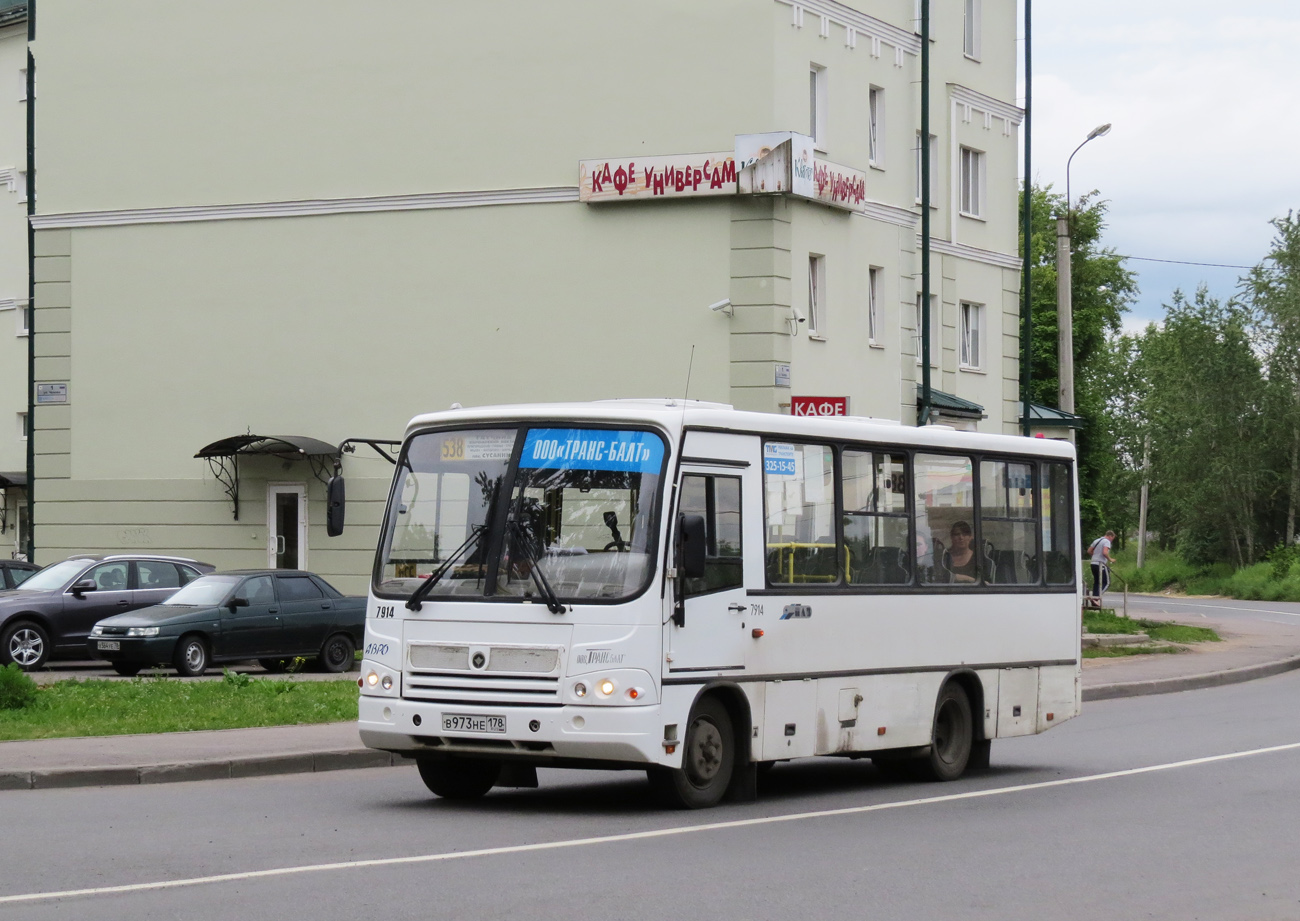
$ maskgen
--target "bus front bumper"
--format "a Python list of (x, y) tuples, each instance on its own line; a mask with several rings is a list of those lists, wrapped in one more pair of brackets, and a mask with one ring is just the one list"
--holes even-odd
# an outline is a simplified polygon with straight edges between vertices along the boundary
[[(458, 753), (522, 758), (539, 762), (570, 759), (679, 766), (681, 751), (669, 756), (663, 744), (665, 728), (660, 705), (636, 706), (573, 706), (549, 707), (450, 705), (362, 694), (359, 703), (359, 729), (361, 740), (368, 747), (406, 755)], [(478, 731), (456, 728), (475, 723), (499, 725), (494, 718), (504, 719), (504, 731)]]

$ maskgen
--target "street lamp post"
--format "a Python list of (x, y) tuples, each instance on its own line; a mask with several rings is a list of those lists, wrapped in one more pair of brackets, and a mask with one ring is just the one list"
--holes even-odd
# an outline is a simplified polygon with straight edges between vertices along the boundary
[(1089, 142), (1110, 132), (1112, 124), (1106, 123), (1092, 130), (1081, 144), (1076, 147), (1067, 160), (1066, 177), (1066, 215), (1057, 219), (1058, 331), (1058, 406), (1063, 412), (1074, 413), (1074, 382), (1072, 328), (1072, 283), (1071, 270), (1072, 200), (1070, 196), (1070, 168), (1074, 155)]

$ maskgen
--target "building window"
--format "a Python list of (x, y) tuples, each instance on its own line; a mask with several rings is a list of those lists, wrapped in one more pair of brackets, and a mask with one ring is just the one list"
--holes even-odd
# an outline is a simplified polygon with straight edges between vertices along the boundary
[(976, 60), (980, 59), (981, 21), (981, 0), (964, 0), (964, 18), (963, 49), (966, 57)]
[(19, 90), (18, 101), (27, 101), (27, 76), (28, 72), (26, 68), (19, 69)]
[(18, 439), (25, 442), (28, 438), (28, 414), (25, 412), (19, 412), (17, 415), (17, 427)]
[[(930, 0), (929, 7), (929, 37), (931, 41), (935, 41), (938, 16), (936, 15), (937, 0)], [(920, 35), (922, 31), (922, 25), (921, 21), (922, 13), (922, 0), (914, 0), (913, 30), (915, 34)]]
[(985, 169), (985, 153), (966, 147), (960, 147), (960, 210), (962, 214), (974, 217), (981, 217), (983, 213), (983, 205)]
[(18, 204), (27, 203), (27, 170), (15, 170), (15, 175), (16, 191), (18, 195)]
[(807, 323), (809, 336), (824, 336), (826, 329), (825, 256), (810, 253), (808, 262), (809, 274)]
[[(940, 339), (940, 317), (938, 309), (938, 298), (932, 294), (930, 298), (930, 358), (932, 367), (938, 367), (939, 363)], [(916, 364), (922, 364), (922, 336), (923, 332), (922, 295), (918, 293), (916, 300), (914, 341)]]
[[(936, 135), (930, 135), (930, 199), (932, 208), (937, 206), (939, 192), (938, 175), (938, 139)], [(922, 196), (921, 174), (922, 174), (920, 133), (918, 131), (915, 136), (914, 150), (915, 158), (915, 201), (921, 204)]]
[(884, 90), (874, 86), (869, 89), (869, 165), (878, 168), (884, 168), (885, 162), (885, 111)]
[(868, 277), (868, 310), (869, 344), (873, 346), (880, 346), (879, 335), (880, 330), (879, 315), (879, 282), (881, 269), (877, 267), (870, 267)]
[(810, 111), (809, 134), (813, 139), (815, 149), (824, 150), (826, 145), (827, 91), (827, 70), (823, 65), (810, 64)]
[(978, 304), (964, 302), (960, 303), (960, 364), (962, 368), (976, 370), (982, 368), (982, 360), (981, 343), (983, 323), (983, 306)]
[(17, 321), (17, 328), (16, 335), (21, 337), (29, 335), (30, 327), (30, 319), (29, 304), (26, 302), (20, 302), (16, 305)]

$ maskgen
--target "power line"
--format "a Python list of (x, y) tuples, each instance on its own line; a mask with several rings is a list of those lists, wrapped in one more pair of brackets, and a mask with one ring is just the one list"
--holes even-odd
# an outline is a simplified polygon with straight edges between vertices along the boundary
[[(1140, 261), (1196, 266), (1250, 270), (1256, 268), (1255, 266), (1210, 263), (1191, 261), (1165, 259), (1116, 254), (1119, 258)], [(1280, 270), (1276, 267), (1261, 267), (1267, 270)]]

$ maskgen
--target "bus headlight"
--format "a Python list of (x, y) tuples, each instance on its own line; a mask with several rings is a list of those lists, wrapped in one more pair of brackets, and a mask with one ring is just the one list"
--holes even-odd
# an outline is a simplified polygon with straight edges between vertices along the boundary
[(401, 687), (401, 673), (383, 665), (369, 660), (363, 660), (362, 667), (362, 676), (358, 682), (363, 695), (395, 698), (400, 697)]
[(586, 676), (571, 680), (564, 698), (570, 704), (588, 706), (642, 706), (657, 703), (653, 678), (649, 673), (638, 669), (612, 669), (604, 674), (596, 673), (597, 677)]
[(608, 678), (600, 680), (597, 685), (597, 692), (603, 697), (607, 698), (613, 694), (616, 688), (615, 682)]

